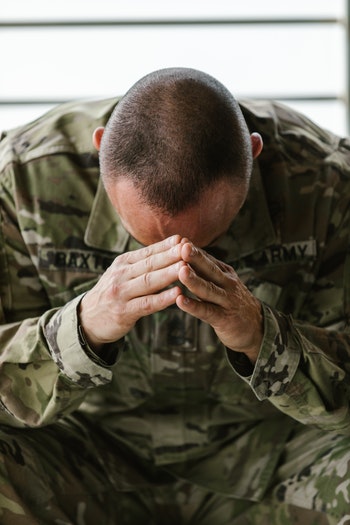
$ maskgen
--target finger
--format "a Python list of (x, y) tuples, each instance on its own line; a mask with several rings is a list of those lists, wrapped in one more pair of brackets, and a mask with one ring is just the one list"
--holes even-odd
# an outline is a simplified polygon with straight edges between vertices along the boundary
[(175, 303), (177, 298), (182, 292), (180, 287), (175, 286), (159, 293), (141, 296), (129, 301), (127, 306), (128, 310), (128, 314), (134, 318), (135, 322), (142, 317), (152, 314), (165, 309)]
[(181, 256), (185, 262), (187, 262), (196, 272), (200, 276), (220, 286), (224, 285), (228, 273), (235, 274), (234, 270), (229, 265), (218, 260), (203, 250), (194, 246), (192, 243), (188, 242), (181, 246)]
[(134, 278), (148, 274), (153, 271), (165, 268), (181, 260), (181, 245), (178, 243), (173, 245), (171, 241), (170, 241), (169, 245), (161, 244), (150, 246), (136, 251), (138, 252), (130, 252), (122, 255), (114, 261), (112, 272), (115, 271), (116, 275), (123, 276), (123, 281), (128, 281)]
[(177, 246), (181, 241), (181, 237), (178, 235), (174, 235), (159, 242), (127, 253), (125, 258), (128, 263), (132, 264), (145, 259), (156, 254), (160, 254), (168, 251), (172, 248)]
[(182, 266), (187, 264), (183, 261), (179, 261), (164, 268), (145, 272), (137, 276), (130, 280), (125, 288), (126, 292), (126, 297), (123, 298), (128, 300), (146, 295), (157, 293), (179, 280), (179, 272)]
[(151, 255), (129, 266), (129, 274), (130, 278), (141, 276), (147, 273), (159, 270), (164, 269), (181, 261), (183, 265), (184, 263), (181, 258), (181, 250), (179, 245), (176, 245), (163, 252)]
[(176, 303), (179, 308), (192, 316), (197, 318), (206, 323), (211, 324), (213, 319), (218, 315), (219, 307), (211, 303), (199, 301), (193, 298), (190, 298), (180, 293), (176, 298)]
[(225, 302), (226, 294), (224, 289), (213, 282), (205, 279), (197, 275), (195, 271), (188, 265), (185, 265), (179, 269), (179, 275), (178, 273), (179, 280), (191, 293), (202, 301), (209, 302), (214, 304), (223, 306)]

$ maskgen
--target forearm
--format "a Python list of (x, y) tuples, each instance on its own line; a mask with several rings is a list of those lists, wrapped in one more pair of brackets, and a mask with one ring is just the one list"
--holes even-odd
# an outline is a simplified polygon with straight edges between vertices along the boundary
[(0, 350), (1, 354), (0, 381), (0, 398), (3, 410), (0, 414), (0, 422), (15, 426), (38, 426), (51, 423), (63, 415), (77, 408), (84, 398), (87, 390), (107, 383), (111, 380), (112, 372), (110, 368), (97, 363), (89, 358), (79, 343), (77, 328), (77, 306), (80, 298), (76, 298), (61, 309), (49, 310), (40, 317), (19, 322), (0, 326)]
[(326, 429), (350, 433), (349, 389), (350, 375), (350, 335), (345, 332), (337, 332), (302, 324), (269, 308), (264, 305), (264, 337), (256, 364), (251, 367), (247, 361), (245, 371), (236, 355), (228, 353), (228, 356), (235, 369), (249, 383), (259, 400), (268, 399), (278, 409), (305, 424), (315, 425)]

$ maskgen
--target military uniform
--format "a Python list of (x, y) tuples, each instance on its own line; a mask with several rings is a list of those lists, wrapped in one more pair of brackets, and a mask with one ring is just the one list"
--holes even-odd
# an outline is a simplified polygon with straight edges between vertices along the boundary
[(99, 176), (98, 156), (90, 141), (95, 128), (105, 124), (118, 99), (63, 104), (27, 126), (4, 133), (0, 145), (0, 319), (0, 409), (0, 520), (2, 524), (70, 523), (85, 524), (192, 523), (196, 525), (225, 524), (350, 524), (350, 425), (349, 402), (350, 374), (350, 141), (332, 135), (284, 106), (265, 102), (241, 101), (241, 107), (250, 130), (261, 133), (265, 147), (254, 167), (248, 199), (227, 233), (210, 248), (213, 255), (233, 266), (245, 284), (262, 303), (264, 318), (264, 339), (255, 368), (241, 356), (224, 348), (210, 327), (173, 307), (140, 320), (131, 332), (114, 346), (114, 359), (107, 362), (95, 355), (84, 343), (78, 329), (77, 308), (83, 294), (90, 289), (117, 255), (141, 247), (127, 233), (109, 202)]

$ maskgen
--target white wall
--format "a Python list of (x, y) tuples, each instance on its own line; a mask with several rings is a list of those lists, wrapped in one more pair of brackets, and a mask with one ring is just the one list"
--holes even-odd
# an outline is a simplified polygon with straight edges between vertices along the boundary
[[(83, 21), (201, 19), (283, 18), (318, 17), (341, 18), (345, 16), (345, 0), (295, 0), (288, 2), (277, 0), (178, 0), (171, 2), (156, 0), (61, 0), (55, 3), (44, 0), (0, 0), (0, 38), (1, 60), (0, 83), (0, 130), (15, 126), (37, 117), (56, 101), (78, 98), (108, 97), (121, 94), (140, 77), (154, 69), (177, 65), (193, 67), (207, 71), (227, 85), (237, 97), (338, 97), (338, 100), (313, 102), (291, 101), (285, 102), (308, 115), (320, 124), (340, 134), (347, 134), (345, 93), (346, 89), (346, 25), (339, 23), (326, 24), (240, 25), (192, 25), (80, 27), (5, 27), (6, 22)], [(42, 103), (10, 105), (4, 102), (37, 101)]]

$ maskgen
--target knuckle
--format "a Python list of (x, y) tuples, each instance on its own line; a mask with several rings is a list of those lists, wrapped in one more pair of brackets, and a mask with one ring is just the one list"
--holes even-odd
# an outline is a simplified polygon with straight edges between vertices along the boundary
[(123, 266), (128, 263), (131, 256), (131, 252), (127, 252), (117, 256), (114, 260), (112, 264), (114, 266)]
[(209, 281), (208, 280), (207, 285), (209, 292), (214, 293), (216, 293), (216, 288), (215, 284), (211, 281)]
[(110, 292), (112, 297), (115, 298), (121, 298), (122, 294), (122, 286), (120, 286), (117, 282), (113, 282), (110, 288)]
[(153, 250), (152, 246), (145, 246), (143, 249), (143, 257), (146, 261), (152, 255), (153, 251)]
[(220, 289), (211, 281), (208, 281), (207, 284), (209, 291), (212, 294), (217, 294)]
[(143, 285), (147, 288), (149, 288), (151, 285), (151, 273), (149, 272), (147, 272), (142, 275), (142, 277)]
[(146, 270), (147, 271), (151, 271), (153, 267), (153, 259), (151, 257), (147, 257), (144, 259), (144, 263)]
[(223, 270), (230, 274), (235, 275), (236, 275), (236, 273), (234, 269), (230, 265), (226, 263), (222, 263), (223, 267)]
[(150, 296), (145, 296), (141, 298), (140, 304), (143, 315), (147, 315), (153, 312), (153, 304), (152, 300)]

